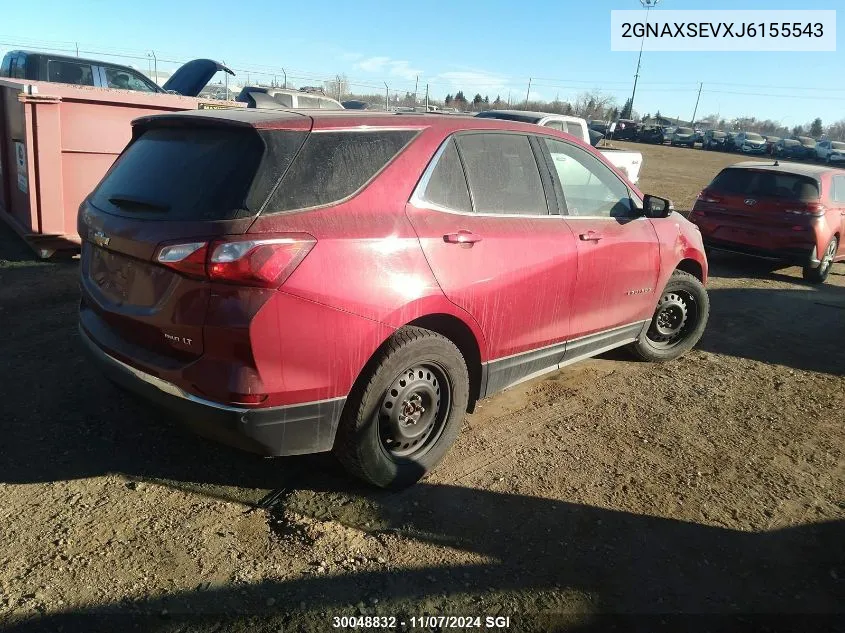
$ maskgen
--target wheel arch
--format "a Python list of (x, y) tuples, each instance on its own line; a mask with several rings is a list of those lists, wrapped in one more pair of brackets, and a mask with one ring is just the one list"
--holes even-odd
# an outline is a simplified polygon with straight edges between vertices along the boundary
[(691, 258), (685, 258), (678, 262), (676, 269), (690, 274), (697, 278), (700, 282), (704, 283), (704, 270), (701, 263)]
[(469, 413), (473, 412), (475, 404), (480, 397), (482, 386), (482, 361), (480, 345), (473, 331), (466, 323), (456, 316), (445, 313), (437, 313), (422, 316), (412, 321), (406, 325), (421, 327), (436, 332), (448, 339), (457, 346), (466, 361), (470, 383), (469, 400), (467, 409)]

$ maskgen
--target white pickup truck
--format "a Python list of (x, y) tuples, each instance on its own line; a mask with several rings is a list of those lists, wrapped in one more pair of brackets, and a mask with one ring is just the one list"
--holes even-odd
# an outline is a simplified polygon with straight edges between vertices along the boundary
[[(593, 145), (586, 120), (577, 117), (550, 113), (510, 110), (488, 110), (475, 115), (482, 118), (493, 118), (526, 122), (553, 128), (577, 137), (586, 143)], [(600, 147), (595, 147), (616, 167), (626, 175), (631, 183), (637, 184), (643, 161), (642, 155), (639, 151), (626, 150), (610, 147)]]

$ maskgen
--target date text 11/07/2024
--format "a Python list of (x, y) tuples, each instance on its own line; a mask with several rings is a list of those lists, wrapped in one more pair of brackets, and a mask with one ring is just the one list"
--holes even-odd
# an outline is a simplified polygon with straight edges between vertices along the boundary
[(332, 627), (338, 629), (359, 629), (382, 628), (393, 629), (398, 626), (411, 628), (470, 629), (474, 628), (487, 630), (492, 629), (509, 629), (511, 622), (509, 616), (411, 616), (400, 619), (394, 616), (334, 616), (332, 620)]

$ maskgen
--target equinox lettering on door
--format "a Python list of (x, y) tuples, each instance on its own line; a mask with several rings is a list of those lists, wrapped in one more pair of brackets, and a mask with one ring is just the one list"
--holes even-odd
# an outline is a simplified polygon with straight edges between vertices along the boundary
[(643, 289), (638, 289), (628, 290), (625, 294), (629, 296), (649, 293), (652, 291), (652, 288), (641, 288)]
[(180, 343), (190, 346), (192, 343), (192, 339), (185, 337), (180, 337), (172, 334), (164, 333), (164, 337), (169, 341), (173, 342)]

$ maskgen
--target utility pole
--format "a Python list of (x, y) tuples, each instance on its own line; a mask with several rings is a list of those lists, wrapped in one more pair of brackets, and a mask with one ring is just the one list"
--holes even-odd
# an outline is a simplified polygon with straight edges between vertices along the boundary
[(533, 78), (529, 77), (528, 87), (527, 91), (525, 105), (526, 103), (526, 109), (528, 104), (530, 93), (532, 79)]
[(389, 109), (389, 88), (386, 82), (384, 82), (386, 92), (385, 109), (387, 112)]
[(511, 91), (509, 88), (507, 103), (510, 108), (511, 102)]
[(646, 30), (641, 41), (641, 47), (639, 53), (638, 61), (634, 79), (633, 89), (631, 99), (631, 104), (630, 108), (631, 112), (631, 118), (633, 118), (634, 101), (635, 97), (638, 80), (641, 64), (644, 43), (647, 32), (648, 18), (650, 9), (656, 5), (657, 5), (660, 0), (640, 0), (641, 4), (646, 8)]
[(157, 59), (154, 51), (149, 51), (151, 52), (147, 55), (151, 55), (153, 59), (154, 63), (154, 70), (155, 80), (154, 80), (156, 84), (160, 85), (159, 80), (157, 69)]
[(418, 102), (417, 103), (418, 85), (418, 81), (419, 79), (418, 74), (416, 77), (414, 95), (414, 107), (416, 107)]
[(78, 42), (75, 42), (76, 50), (76, 56), (79, 57), (79, 51)]
[[(230, 98), (228, 86), (228, 79), (229, 73), (224, 72), (225, 89), (226, 95), (227, 102)], [(221, 63), (223, 63), (224, 67), (225, 65), (225, 61)]]
[(341, 79), (340, 74), (336, 75), (337, 88), (338, 98), (337, 100), (340, 101), (342, 100), (341, 87)]
[(284, 88), (287, 89), (286, 72), (284, 68), (282, 68), (282, 70), (284, 77)]
[(425, 104), (426, 112), (428, 112), (429, 106), (429, 84), (426, 84)]
[(703, 85), (703, 82), (701, 82), (700, 85), (697, 98), (695, 107), (691, 123), (694, 128), (695, 124), (695, 118), (697, 113), (697, 109), (699, 104), (700, 97)]

